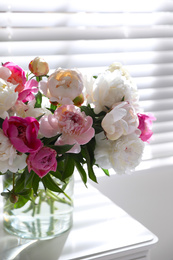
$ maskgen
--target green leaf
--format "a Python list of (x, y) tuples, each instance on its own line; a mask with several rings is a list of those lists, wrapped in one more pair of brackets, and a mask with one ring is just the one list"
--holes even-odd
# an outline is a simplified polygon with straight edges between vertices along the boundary
[(53, 143), (62, 135), (60, 134), (57, 135), (50, 138), (47, 138), (45, 137), (40, 140), (42, 141), (44, 145), (48, 145)]
[(35, 96), (36, 102), (34, 108), (41, 108), (42, 100), (42, 95), (40, 91), (38, 91), (38, 92)]
[(74, 171), (74, 160), (73, 158), (70, 154), (66, 154), (64, 163), (64, 167), (63, 178), (64, 180), (72, 175)]
[(58, 146), (54, 145), (49, 145), (47, 146), (53, 149), (58, 153), (56, 154), (63, 154), (70, 150), (74, 145), (56, 145)]
[(90, 105), (86, 106), (82, 106), (80, 107), (81, 111), (85, 113), (87, 116), (91, 116), (93, 119), (95, 116), (95, 114), (93, 110), (90, 106)]
[(18, 193), (24, 189), (25, 185), (25, 175), (24, 174), (20, 174), (20, 175), (17, 179), (15, 185), (15, 193)]
[(2, 130), (2, 126), (4, 119), (0, 118), (0, 127)]
[(95, 130), (95, 134), (97, 134), (101, 132), (103, 132), (103, 128), (100, 126), (94, 125), (94, 127), (93, 127)]
[(17, 194), (24, 196), (31, 194), (29, 193), (31, 193), (31, 189), (25, 189)]
[(86, 185), (87, 181), (87, 175), (84, 169), (81, 164), (77, 161), (75, 161), (75, 165), (79, 173), (84, 184)]
[(52, 102), (50, 108), (53, 112), (54, 111), (57, 109), (57, 106), (52, 104)]
[(46, 114), (44, 112), (43, 114), (37, 117), (36, 118), (37, 122), (38, 121)]
[(94, 172), (93, 167), (93, 160), (92, 156), (90, 156), (87, 146), (85, 146), (85, 153), (87, 164), (88, 174), (90, 179), (95, 182), (97, 183), (97, 179)]
[(38, 175), (34, 173), (34, 175), (32, 179), (32, 185), (34, 193), (37, 195), (38, 188), (39, 184), (40, 179), (41, 180), (39, 176)]
[(50, 190), (61, 193), (63, 193), (63, 191), (58, 185), (51, 177), (50, 174), (48, 174), (42, 178), (42, 183), (43, 181), (44, 186)]
[(28, 197), (19, 196), (19, 197), (18, 201), (14, 204), (14, 207), (15, 209), (23, 207), (28, 201)]
[(62, 174), (57, 168), (56, 172), (51, 171), (50, 174), (57, 178), (58, 179), (62, 181), (63, 179), (62, 178)]
[(106, 175), (109, 176), (110, 176), (109, 171), (106, 169), (101, 168)]

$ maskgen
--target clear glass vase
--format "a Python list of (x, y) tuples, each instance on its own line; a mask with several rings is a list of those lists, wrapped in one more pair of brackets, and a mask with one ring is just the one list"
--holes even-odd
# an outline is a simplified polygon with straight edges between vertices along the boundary
[[(72, 225), (73, 219), (73, 196), (74, 180), (73, 176), (67, 180), (66, 184), (60, 183), (59, 187), (63, 189), (65, 193), (60, 193), (54, 192), (50, 190), (46, 190), (40, 181), (37, 197), (36, 195), (34, 201), (30, 201), (30, 200), (23, 204), (23, 197), (20, 206), (20, 200), (16, 204), (11, 202), (9, 198), (3, 197), (3, 222), (5, 230), (10, 233), (18, 236), (22, 238), (31, 239), (49, 239), (59, 235), (70, 229)], [(3, 182), (4, 192), (12, 189), (12, 174), (8, 174), (3, 175)]]

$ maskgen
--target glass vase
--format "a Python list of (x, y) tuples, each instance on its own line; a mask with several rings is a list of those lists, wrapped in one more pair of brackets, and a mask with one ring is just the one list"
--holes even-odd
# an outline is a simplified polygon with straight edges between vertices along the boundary
[[(49, 239), (57, 236), (63, 233), (71, 228), (73, 220), (73, 197), (74, 179), (72, 175), (65, 183), (58, 182), (60, 188), (64, 190), (64, 193), (59, 193), (46, 189), (46, 191), (40, 181), (38, 192), (33, 201), (28, 201), (23, 203), (24, 197), (16, 203), (11, 203), (10, 199), (3, 196), (3, 221), (4, 227), (7, 232), (25, 239)], [(12, 190), (13, 177), (12, 173), (8, 173), (3, 176), (3, 182), (4, 192)]]

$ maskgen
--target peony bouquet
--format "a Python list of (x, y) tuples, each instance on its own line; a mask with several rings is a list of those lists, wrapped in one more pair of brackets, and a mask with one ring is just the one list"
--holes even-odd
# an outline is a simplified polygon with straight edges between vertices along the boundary
[(57, 180), (65, 183), (67, 178), (73, 175), (75, 167), (78, 171), (83, 182), (87, 184), (87, 177), (97, 182), (95, 171), (97, 167), (102, 168), (105, 174), (109, 176), (109, 169), (113, 168), (117, 174), (128, 173), (135, 169), (141, 159), (144, 147), (144, 142), (148, 141), (152, 135), (151, 127), (154, 116), (143, 114), (138, 104), (139, 99), (137, 88), (129, 74), (120, 63), (114, 63), (104, 72), (97, 76), (89, 75), (84, 75), (76, 69), (65, 69), (59, 68), (49, 75), (49, 65), (44, 59), (37, 57), (29, 63), (29, 69), (27, 73), (19, 66), (11, 62), (5, 62), (0, 68), (0, 170), (2, 175), (9, 173), (13, 175), (13, 185), (11, 190), (0, 194), (10, 198), (15, 204), (20, 196), (24, 196), (27, 200), (31, 199), (31, 191), (37, 194), (39, 183), (43, 184), (45, 189), (63, 193), (58, 184)]

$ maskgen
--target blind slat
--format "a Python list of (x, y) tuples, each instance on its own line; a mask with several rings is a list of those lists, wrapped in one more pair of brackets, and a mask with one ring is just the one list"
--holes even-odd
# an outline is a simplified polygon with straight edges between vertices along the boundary
[(114, 38), (118, 39), (133, 38), (142, 38), (169, 37), (173, 37), (173, 26), (166, 27), (162, 26), (157, 26), (156, 28), (152, 27), (151, 28), (147, 27), (129, 27), (131, 28), (124, 26), (120, 27), (116, 27), (110, 28), (111, 27), (103, 28), (81, 28), (65, 27), (51, 28), (53, 27), (47, 28), (24, 28), (26, 29), (18, 28), (12, 28), (8, 27), (6, 28), (2, 28), (1, 31), (0, 40), (3, 41), (13, 40), (14, 41), (37, 41), (41, 40), (43, 41), (48, 39), (53, 41), (54, 40), (81, 40), (104, 39), (110, 39)]
[(107, 0), (106, 3), (99, 0), (94, 0), (96, 1), (90, 0), (84, 1), (72, 0), (74, 1), (66, 0), (58, 0), (60, 1), (50, 0), (48, 3), (41, 0), (34, 1), (36, 0), (24, 1), (16, 0), (14, 1), (12, 0), (0, 1), (0, 10), (5, 11), (24, 11), (22, 12), (29, 11), (39, 11), (52, 12), (56, 11), (67, 12), (120, 12), (142, 12), (165, 11), (173, 11), (173, 2), (170, 0), (156, 0), (148, 1), (150, 0), (142, 1), (138, 1), (134, 0), (128, 1), (124, 0), (118, 1), (118, 4), (115, 4), (115, 0)]
[(173, 155), (173, 142), (169, 142), (167, 143), (158, 144), (147, 146), (146, 146), (143, 157), (143, 160), (149, 160), (157, 158), (162, 158), (166, 157), (165, 158)]
[(21, 28), (38, 27), (57, 27), (61, 26), (67, 27), (65, 26), (72, 27), (81, 26), (94, 27), (92, 26), (103, 27), (128, 26), (137, 27), (155, 25), (173, 25), (173, 17), (171, 12), (145, 13), (122, 13), (124, 14), (118, 13), (68, 13), (22, 13), (14, 12), (16, 13), (7, 12), (5, 13), (1, 13), (0, 20), (0, 27), (17, 27)]
[[(83, 67), (82, 64), (84, 64), (87, 66), (96, 66), (101, 65), (104, 60), (104, 62), (105, 66), (107, 64), (111, 64), (113, 60), (115, 60), (121, 63), (133, 66), (134, 65), (142, 65), (142, 66), (146, 64), (157, 64), (157, 67), (162, 67), (162, 63), (163, 65), (163, 73), (164, 71), (164, 66), (169, 67), (169, 70), (172, 69), (173, 63), (173, 51), (166, 51), (164, 52), (150, 52), (122, 53), (111, 52), (109, 53), (104, 53), (104, 52), (96, 54), (80, 54), (74, 55), (76, 54), (70, 55), (66, 54), (62, 55), (63, 54), (59, 55), (54, 54), (57, 59), (61, 59), (68, 60), (71, 62), (73, 62), (74, 66)], [(3, 50), (0, 50), (0, 54), (3, 58)], [(43, 51), (40, 55), (46, 56)], [(29, 52), (26, 54), (33, 56), (34, 56), (34, 54), (30, 54)], [(158, 69), (156, 67), (156, 65), (154, 69)], [(167, 65), (164, 64), (167, 62)], [(8, 51), (10, 52), (10, 48)], [(38, 53), (37, 56), (39, 55)]]
[(98, 40), (86, 40), (88, 41), (80, 40), (72, 40), (62, 41), (64, 40), (54, 41), (10, 41), (0, 42), (0, 56), (7, 56), (13, 54), (13, 56), (18, 55), (22, 56), (26, 54), (31, 55), (50, 55), (65, 54), (63, 55), (70, 54), (82, 54), (113, 53), (113, 52), (117, 53), (119, 52), (125, 55), (130, 52), (136, 53), (143, 52), (145, 55), (145, 52), (158, 52), (158, 54), (163, 52), (164, 56), (164, 51), (168, 52), (169, 51), (173, 52), (173, 38), (164, 38), (166, 39), (158, 38), (148, 38), (146, 39), (114, 39), (106, 40), (108, 39)]
[(172, 82), (172, 87), (168, 87), (152, 89), (146, 89), (140, 90), (139, 88), (139, 94), (141, 98), (139, 99), (142, 101), (149, 100), (168, 99), (172, 97), (173, 97), (173, 84)]

